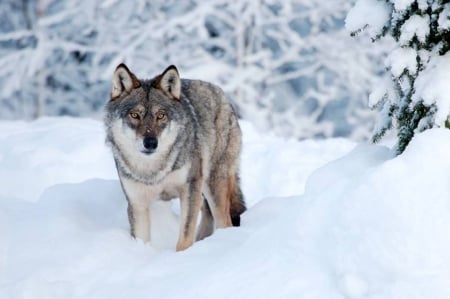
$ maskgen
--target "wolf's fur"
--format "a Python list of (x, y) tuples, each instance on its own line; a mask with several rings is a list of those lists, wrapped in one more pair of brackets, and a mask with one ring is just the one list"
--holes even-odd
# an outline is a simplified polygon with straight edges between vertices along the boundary
[(239, 158), (241, 147), (241, 133), (236, 115), (219, 87), (204, 81), (180, 79), (177, 70), (174, 66), (168, 67), (161, 75), (149, 80), (139, 80), (124, 64), (120, 64), (114, 73), (111, 99), (107, 105), (105, 120), (107, 135), (107, 143), (111, 146), (122, 187), (128, 201), (128, 213), (132, 236), (148, 241), (150, 240), (149, 204), (152, 199), (168, 200), (180, 197), (181, 214), (180, 231), (176, 250), (183, 250), (192, 245), (194, 241), (198, 214), (202, 209), (202, 218), (197, 236), (198, 240), (209, 236), (214, 229), (240, 225), (240, 215), (246, 210), (239, 182)]

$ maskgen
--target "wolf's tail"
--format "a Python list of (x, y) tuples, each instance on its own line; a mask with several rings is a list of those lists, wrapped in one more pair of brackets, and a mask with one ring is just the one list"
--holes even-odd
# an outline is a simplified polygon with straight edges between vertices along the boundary
[(230, 193), (230, 214), (233, 227), (234, 226), (240, 226), (240, 215), (246, 211), (246, 208), (244, 198), (242, 192), (240, 188), (240, 180), (237, 174), (235, 177), (231, 179)]

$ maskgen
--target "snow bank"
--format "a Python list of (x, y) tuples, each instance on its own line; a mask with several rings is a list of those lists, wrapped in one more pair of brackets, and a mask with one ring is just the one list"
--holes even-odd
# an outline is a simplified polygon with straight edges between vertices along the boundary
[[(88, 119), (58, 118), (43, 118), (33, 122), (0, 122), (0, 178), (3, 183), (0, 189), (0, 197), (9, 197), (33, 201), (38, 200), (43, 191), (54, 185), (62, 183), (78, 183), (90, 179), (118, 180), (110, 149), (104, 145), (104, 128), (102, 123)], [(355, 143), (342, 139), (332, 139), (320, 141), (309, 140), (302, 142), (277, 138), (272, 134), (263, 135), (257, 132), (249, 122), (241, 122), (245, 135), (242, 162), (242, 177), (245, 194), (250, 194), (248, 201), (250, 205), (266, 196), (289, 196), (303, 193), (304, 183), (311, 172), (325, 163), (338, 157), (352, 148)], [(266, 184), (260, 183), (267, 180)]]
[(100, 122), (93, 120), (76, 120), (69, 118), (61, 118), (57, 120), (50, 118), (42, 118), (34, 122), (0, 122), (0, 176), (2, 184), (0, 191), (0, 196), (18, 198), (33, 201), (37, 200), (41, 194), (46, 188), (59, 183), (78, 183), (90, 178), (117, 179), (115, 168), (110, 152), (104, 145), (104, 127)]
[(450, 232), (450, 189), (448, 185), (450, 178), (450, 132), (446, 130), (434, 129), (421, 134), (414, 139), (403, 155), (390, 160), (391, 153), (383, 147), (369, 146), (359, 147), (342, 159), (331, 163), (314, 174), (308, 183), (304, 200), (312, 202), (297, 209), (302, 210), (297, 227), (305, 236), (302, 246), (316, 245), (310, 251), (317, 251), (321, 261), (326, 260), (325, 264), (330, 280), (336, 279), (338, 291), (349, 298), (449, 298), (450, 288), (447, 282), (450, 277)]
[(271, 133), (264, 135), (260, 133), (248, 122), (241, 122), (241, 126), (244, 133), (243, 149), (241, 165), (241, 179), (243, 186), (243, 191), (246, 196), (246, 201), (249, 206), (266, 197), (274, 197), (298, 195), (304, 193), (305, 183), (309, 175), (315, 170), (326, 163), (339, 157), (351, 150), (355, 146), (354, 142), (341, 138), (327, 139), (318, 141), (314, 140), (307, 140), (299, 142), (293, 139), (285, 139), (276, 137)]
[[(418, 135), (402, 155), (394, 158), (390, 150), (383, 146), (360, 145), (344, 156), (318, 169), (304, 182), (305, 174), (295, 170), (304, 167), (310, 170), (326, 157), (341, 156), (354, 145), (343, 140), (293, 142), (255, 134), (247, 123), (243, 123), (244, 143), (242, 174), (245, 195), (251, 200), (252, 206), (243, 216), (241, 227), (221, 230), (187, 250), (179, 253), (131, 239), (128, 234), (125, 203), (117, 180), (92, 179), (79, 183), (50, 185), (35, 202), (6, 195), (2, 184), (0, 199), (0, 298), (199, 298), (366, 298), (375, 299), (450, 298), (450, 187), (450, 131), (442, 129), (433, 129)], [(161, 206), (158, 222), (159, 238), (165, 242), (175, 234), (172, 224), (176, 220), (168, 206)], [(260, 198), (267, 192), (276, 192), (276, 184), (280, 193), (305, 192), (301, 196)], [(24, 138), (8, 144), (19, 148), (28, 142)], [(66, 121), (75, 128), (81, 125), (79, 120)], [(37, 135), (53, 134), (51, 129), (38, 131)], [(92, 176), (84, 168), (78, 168), (87, 178)], [(52, 129), (65, 123), (53, 120)], [(0, 125), (11, 130), (13, 123)], [(296, 176), (300, 186), (292, 186)], [(21, 168), (23, 174), (34, 169)], [(61, 144), (54, 141), (53, 146), (60, 148)], [(98, 124), (91, 123), (93, 132)]]

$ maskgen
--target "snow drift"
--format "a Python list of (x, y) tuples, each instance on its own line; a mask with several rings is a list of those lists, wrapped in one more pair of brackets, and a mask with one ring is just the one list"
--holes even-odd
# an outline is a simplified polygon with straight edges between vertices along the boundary
[[(110, 155), (105, 151), (100, 122), (70, 119), (47, 119), (31, 123), (0, 123), (0, 294), (1, 298), (154, 298), (340, 298), (450, 298), (450, 258), (450, 131), (442, 129), (429, 130), (417, 136), (402, 156), (394, 157), (391, 150), (383, 146), (359, 145), (349, 152), (354, 144), (342, 139), (297, 142), (259, 135), (246, 123), (242, 124), (244, 131), (244, 147), (242, 168), (243, 190), (250, 207), (243, 217), (241, 227), (221, 230), (185, 251), (177, 253), (173, 250), (176, 234), (176, 207), (160, 203), (156, 209), (158, 234), (151, 246), (129, 238), (125, 202), (114, 171)], [(40, 176), (36, 183), (30, 178)]]

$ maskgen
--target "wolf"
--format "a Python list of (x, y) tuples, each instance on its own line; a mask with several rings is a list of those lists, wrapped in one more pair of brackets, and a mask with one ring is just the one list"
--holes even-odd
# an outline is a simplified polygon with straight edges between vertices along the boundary
[[(120, 64), (114, 72), (110, 99), (105, 108), (106, 143), (111, 147), (122, 188), (128, 203), (128, 214), (131, 236), (150, 242), (150, 202), (154, 200), (168, 200), (180, 198), (180, 227), (176, 250), (181, 251), (191, 246), (195, 240), (200, 240), (212, 234), (215, 229), (240, 225), (240, 216), (246, 209), (244, 198), (240, 187), (239, 166), (242, 138), (237, 116), (233, 108), (219, 87), (210, 83), (198, 80), (181, 79), (177, 68), (173, 65), (169, 66), (160, 74), (149, 80), (138, 79), (125, 64)], [(197, 234), (197, 220), (201, 210), (201, 218)]]

